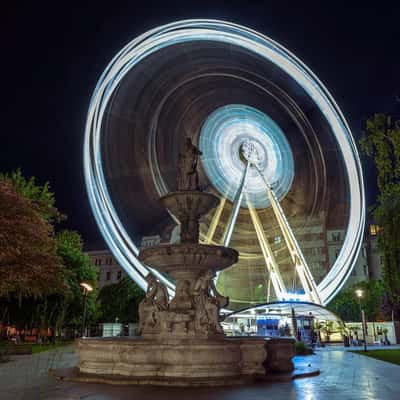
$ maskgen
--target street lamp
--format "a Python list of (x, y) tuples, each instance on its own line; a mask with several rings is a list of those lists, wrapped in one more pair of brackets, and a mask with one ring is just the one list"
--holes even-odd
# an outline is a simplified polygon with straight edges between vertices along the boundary
[(355, 292), (358, 299), (362, 321), (362, 328), (364, 343), (364, 352), (368, 351), (367, 350), (366, 337), (366, 333), (365, 324), (366, 326), (365, 313), (363, 309), (362, 310), (361, 301), (362, 296), (363, 298), (364, 291), (361, 289), (356, 289), (356, 291)]
[(85, 282), (81, 282), (80, 285), (83, 289), (84, 303), (83, 313), (82, 326), (82, 338), (84, 335), (85, 329), (86, 311), (86, 305), (87, 297), (88, 293), (92, 291), (93, 289), (93, 287), (89, 284)]

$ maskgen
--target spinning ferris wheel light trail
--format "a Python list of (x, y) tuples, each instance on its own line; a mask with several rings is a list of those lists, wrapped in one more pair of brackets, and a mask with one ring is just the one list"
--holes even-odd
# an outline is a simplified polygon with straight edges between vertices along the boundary
[[(84, 170), (86, 187), (92, 210), (106, 243), (128, 275), (145, 290), (149, 268), (138, 259), (139, 248), (155, 238), (173, 231), (176, 221), (160, 209), (159, 198), (173, 189), (176, 151), (186, 132), (192, 132), (194, 141), (203, 153), (201, 184), (222, 199), (218, 208), (203, 219), (200, 233), (203, 244), (234, 244), (240, 254), (237, 266), (222, 272), (224, 289), (234, 308), (270, 300), (268, 293), (256, 293), (256, 289), (267, 280), (281, 300), (293, 298), (293, 293), (286, 291), (291, 263), (309, 301), (327, 305), (344, 285), (356, 263), (364, 232), (365, 200), (361, 164), (351, 131), (339, 107), (327, 89), (307, 66), (285, 47), (259, 32), (230, 22), (211, 20), (185, 20), (157, 27), (132, 40), (117, 54), (104, 71), (94, 91), (88, 111), (84, 144)], [(282, 232), (283, 244), (289, 251), (291, 257), (279, 252), (269, 259), (268, 228)], [(343, 230), (341, 246), (335, 258), (329, 259), (328, 230)], [(174, 281), (160, 274), (159, 279), (173, 291), (175, 287)], [(266, 277), (265, 258), (276, 277)], [(301, 251), (317, 248), (316, 258)], [(296, 236), (290, 226), (296, 227)], [(312, 275), (307, 263), (312, 266)]]

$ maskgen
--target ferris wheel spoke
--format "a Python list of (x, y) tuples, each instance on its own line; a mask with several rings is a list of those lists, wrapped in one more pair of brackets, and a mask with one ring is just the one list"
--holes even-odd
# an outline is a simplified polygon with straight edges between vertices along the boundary
[(229, 245), (240, 208), (242, 202), (245, 185), (247, 175), (249, 168), (250, 164), (247, 160), (245, 167), (238, 189), (234, 199), (232, 212), (229, 218), (229, 220), (224, 233), (223, 242), (223, 246), (229, 246)]
[(204, 243), (206, 244), (210, 244), (212, 242), (215, 232), (220, 220), (226, 201), (226, 197), (223, 197), (220, 202), (214, 214), (209, 227), (206, 235), (204, 239)]
[[(246, 194), (246, 198), (247, 204), (250, 214), (256, 233), (265, 261), (269, 274), (269, 279), (273, 286), (276, 295), (279, 300), (284, 300), (287, 296), (287, 291), (281, 275), (279, 268), (272, 251), (264, 232), (261, 222), (257, 213)], [(268, 299), (270, 295), (270, 287), (268, 287)]]
[(271, 284), (271, 275), (269, 275), (267, 287), (267, 303), (271, 302), (270, 301)]
[(274, 191), (257, 167), (257, 170), (266, 187), (266, 190), (273, 210), (276, 217), (291, 257), (303, 288), (310, 301), (318, 304), (322, 304), (316, 283), (312, 275), (305, 258), (286, 217)]

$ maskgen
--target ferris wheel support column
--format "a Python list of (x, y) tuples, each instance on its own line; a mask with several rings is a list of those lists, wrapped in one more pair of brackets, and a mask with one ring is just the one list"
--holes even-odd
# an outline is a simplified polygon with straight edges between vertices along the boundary
[(233, 204), (233, 209), (228, 222), (224, 235), (223, 246), (229, 246), (229, 245), (233, 231), (239, 211), (242, 202), (245, 184), (246, 179), (250, 164), (247, 160), (245, 167), (240, 183), (239, 187), (235, 196)]
[(311, 301), (317, 304), (322, 304), (318, 291), (316, 283), (310, 271), (304, 256), (292, 230), (280, 204), (272, 188), (268, 183), (263, 175), (257, 167), (257, 170), (266, 187), (268, 196), (279, 225), (284, 237), (287, 246), (304, 290), (310, 301)]
[(220, 203), (215, 212), (209, 228), (206, 236), (204, 240), (205, 245), (206, 244), (211, 244), (214, 235), (217, 227), (226, 202), (226, 198), (223, 197), (220, 202)]
[[(266, 264), (269, 274), (269, 280), (268, 285), (272, 283), (277, 298), (280, 301), (287, 299), (287, 291), (281, 275), (279, 269), (279, 268), (264, 232), (261, 222), (256, 211), (250, 202), (248, 197), (246, 194), (246, 198), (249, 211), (256, 233)], [(270, 295), (269, 286), (268, 289), (268, 299)]]

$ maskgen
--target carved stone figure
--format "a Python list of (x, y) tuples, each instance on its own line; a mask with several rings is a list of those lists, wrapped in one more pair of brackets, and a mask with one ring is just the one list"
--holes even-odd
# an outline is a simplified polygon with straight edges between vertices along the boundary
[(154, 328), (159, 325), (159, 321), (157, 315), (159, 311), (166, 311), (168, 308), (168, 292), (166, 287), (161, 283), (157, 280), (153, 274), (149, 273), (145, 278), (148, 283), (148, 286), (145, 298), (141, 302), (139, 305), (139, 322), (141, 333), (147, 328)]
[(180, 237), (181, 243), (198, 243), (199, 239), (199, 223), (196, 219), (187, 217), (189, 218), (187, 218), (182, 220), (181, 224), (181, 228)]
[(210, 329), (219, 333), (224, 333), (219, 322), (219, 312), (220, 308), (225, 307), (228, 303), (229, 299), (219, 294), (217, 291), (213, 280), (215, 276), (214, 272), (211, 270), (207, 270), (196, 280), (194, 287), (194, 300), (196, 313), (195, 318), (195, 329), (199, 331), (205, 330), (207, 331)]
[(193, 308), (193, 302), (192, 297), (190, 293), (190, 282), (187, 280), (178, 280), (176, 285), (175, 296), (171, 301), (169, 309), (173, 311), (182, 311), (189, 310)]
[(181, 226), (180, 235), (181, 243), (198, 243), (199, 239), (199, 218), (194, 211), (199, 207), (199, 201), (197, 196), (189, 195), (185, 197), (186, 202), (178, 203), (178, 209), (181, 216), (180, 218)]
[(191, 139), (187, 137), (186, 139), (183, 153), (180, 153), (178, 157), (177, 174), (177, 187), (179, 191), (194, 191), (199, 190), (199, 178), (197, 170), (198, 158), (203, 153), (193, 144)]

